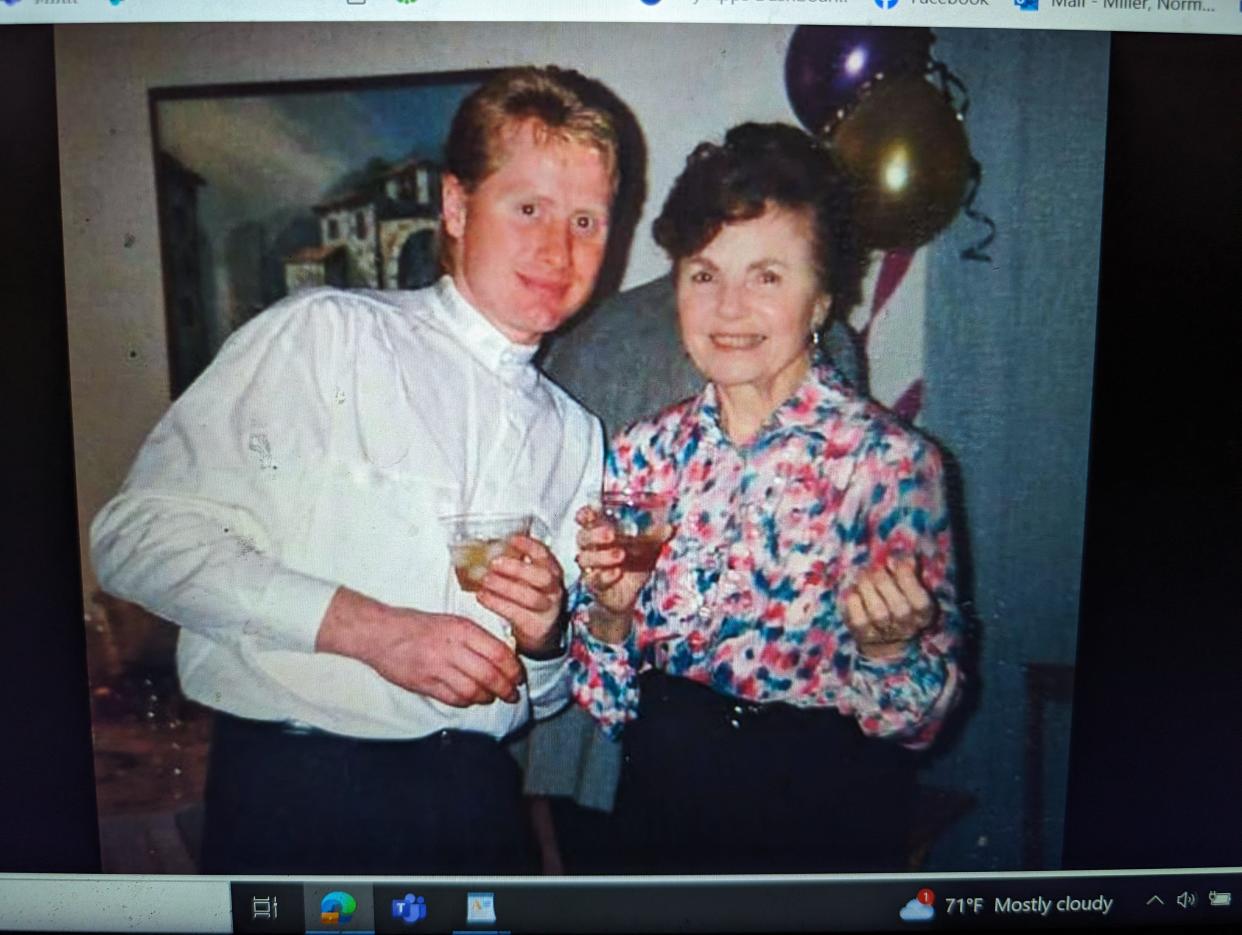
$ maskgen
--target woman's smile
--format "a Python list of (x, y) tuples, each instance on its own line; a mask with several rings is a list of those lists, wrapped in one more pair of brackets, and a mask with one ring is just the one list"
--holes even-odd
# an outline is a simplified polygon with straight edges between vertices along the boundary
[(740, 334), (714, 333), (710, 336), (714, 345), (718, 348), (725, 351), (739, 351), (753, 350), (766, 340), (766, 336), (761, 334)]

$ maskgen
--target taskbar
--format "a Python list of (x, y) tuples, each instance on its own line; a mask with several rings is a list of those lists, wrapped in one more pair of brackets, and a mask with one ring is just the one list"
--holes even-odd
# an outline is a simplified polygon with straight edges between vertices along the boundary
[[(731, 877), (528, 878), (504, 880), (359, 882), (343, 879), (297, 884), (276, 880), (233, 881), (231, 887), (234, 933), (401, 932), (486, 935), (538, 933), (753, 932), (831, 932), (944, 929), (965, 930), (1099, 928), (1168, 925), (1242, 925), (1242, 869), (1178, 873), (966, 875), (926, 875)], [(281, 919), (276, 913), (287, 905), (289, 915)]]
[(970, 930), (1076, 929), (1223, 926), (1242, 930), (1242, 867), (1163, 870), (737, 877), (729, 876), (629, 877), (381, 878), (161, 876), (15, 874), (0, 876), (0, 931), (240, 933), (428, 933), (432, 935), (555, 935), (561, 933), (751, 932), (756, 933)]

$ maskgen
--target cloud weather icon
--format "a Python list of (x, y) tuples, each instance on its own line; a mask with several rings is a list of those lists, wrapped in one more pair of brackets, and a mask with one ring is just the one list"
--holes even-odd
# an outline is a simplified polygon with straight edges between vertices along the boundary
[(929, 921), (934, 918), (935, 911), (933, 906), (924, 904), (915, 899), (911, 899), (900, 911), (899, 916), (903, 921), (912, 922), (918, 922)]

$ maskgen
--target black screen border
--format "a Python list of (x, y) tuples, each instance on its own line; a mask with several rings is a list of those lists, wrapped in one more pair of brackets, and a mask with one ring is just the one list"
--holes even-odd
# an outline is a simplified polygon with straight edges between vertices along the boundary
[[(1239, 348), (1237, 204), (1242, 204), (1237, 159), (1242, 143), (1234, 90), (1242, 84), (1242, 37), (1118, 33), (1113, 35), (1094, 409), (1065, 853), (1066, 869), (1241, 865), (1242, 753), (1238, 747), (1238, 578), (1242, 557), (1237, 534), (1242, 470), (1239, 394), (1233, 386)], [(3, 678), (8, 755), (2, 782), (9, 819), (0, 824), (0, 872), (98, 872), (99, 858), (78, 550), (57, 145), (53, 27), (15, 26), (0, 29), (0, 87), (17, 91), (0, 95), (0, 173), (15, 223), (0, 225), (9, 331), (3, 343), (10, 453), (4, 463), (13, 525), (3, 566), (11, 665)]]

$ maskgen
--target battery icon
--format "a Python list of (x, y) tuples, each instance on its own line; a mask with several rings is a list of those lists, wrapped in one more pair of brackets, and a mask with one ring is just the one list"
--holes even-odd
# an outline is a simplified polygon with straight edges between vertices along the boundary
[(1209, 892), (1209, 904), (1213, 907), (1226, 907), (1231, 906), (1232, 900), (1232, 896), (1230, 892), (1220, 892), (1213, 890)]

